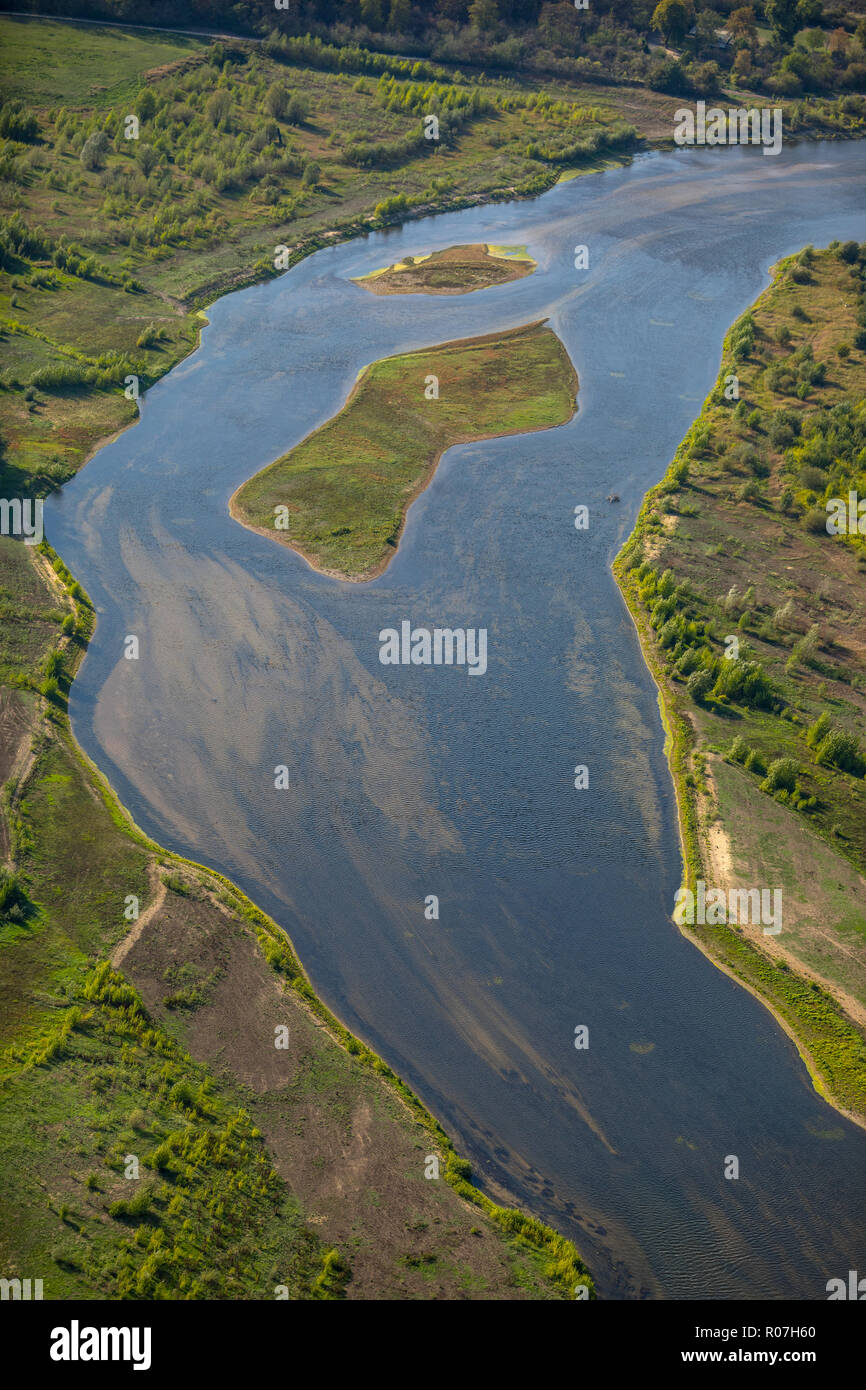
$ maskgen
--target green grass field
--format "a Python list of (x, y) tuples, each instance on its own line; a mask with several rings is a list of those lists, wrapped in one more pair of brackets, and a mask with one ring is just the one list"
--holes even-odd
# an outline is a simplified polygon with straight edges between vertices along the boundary
[[(395, 551), (409, 503), (428, 482), (443, 451), (456, 443), (553, 427), (570, 420), (575, 408), (577, 378), (562, 344), (551, 330), (537, 323), (494, 336), (452, 343), (384, 359), (365, 369), (342, 411), (289, 453), (242, 486), (232, 500), (233, 515), (302, 553), (315, 567), (347, 579), (366, 579), (381, 571)], [(439, 396), (426, 397), (435, 388)]]
[(8, 16), (0, 23), (0, 60), (5, 98), (21, 99), (35, 107), (69, 105), (79, 107), (103, 107), (135, 97), (142, 74), (202, 52), (210, 41), (166, 33), (150, 33), (119, 29), (113, 26), (79, 25)]

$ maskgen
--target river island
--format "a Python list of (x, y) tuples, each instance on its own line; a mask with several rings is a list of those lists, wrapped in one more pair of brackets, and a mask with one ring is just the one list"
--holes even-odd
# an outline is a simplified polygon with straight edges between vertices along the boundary
[(570, 420), (576, 408), (577, 374), (557, 334), (542, 320), (507, 331), (453, 342), (379, 360), (362, 370), (342, 411), (240, 487), (229, 501), (234, 518), (300, 553), (315, 568), (334, 577), (362, 582), (383, 572), (396, 550), (410, 504), (431, 481), (442, 453), (453, 445), (555, 427)]
[(521, 279), (533, 273), (538, 265), (523, 246), (510, 246), (479, 243), (452, 247), (420, 256), (406, 256), (403, 260), (355, 279), (354, 283), (376, 295), (425, 293), (436, 295), (455, 295), (500, 285)]

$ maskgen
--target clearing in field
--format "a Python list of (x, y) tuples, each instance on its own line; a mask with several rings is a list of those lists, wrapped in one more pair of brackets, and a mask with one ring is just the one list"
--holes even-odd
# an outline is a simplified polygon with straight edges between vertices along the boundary
[(470, 244), (452, 247), (423, 256), (407, 257), (399, 262), (356, 279), (354, 283), (376, 295), (410, 294), (423, 293), (437, 295), (463, 294), (520, 279), (532, 273), (537, 264), (523, 246), (494, 246), (487, 244)]
[(335, 577), (359, 581), (381, 574), (394, 554), (410, 503), (429, 484), (443, 451), (455, 444), (550, 428), (568, 422), (575, 410), (577, 376), (562, 343), (543, 320), (505, 332), (444, 344), (380, 360), (362, 371), (343, 409), (335, 417), (241, 487), (230, 500), (230, 512), (238, 520), (298, 551), (316, 568)]

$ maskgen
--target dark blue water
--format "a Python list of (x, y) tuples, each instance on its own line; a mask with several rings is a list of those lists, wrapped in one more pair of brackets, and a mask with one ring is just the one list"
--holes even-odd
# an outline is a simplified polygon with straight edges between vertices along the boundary
[[(676, 816), (654, 691), (609, 564), (716, 377), (725, 329), (767, 283), (771, 262), (807, 243), (866, 236), (866, 145), (802, 146), (769, 160), (757, 150), (681, 151), (564, 184), (538, 200), (447, 215), (319, 253), (278, 281), (231, 295), (212, 307), (200, 350), (147, 394), (140, 423), (101, 452), (46, 510), (47, 535), (97, 604), (99, 627), (71, 700), (75, 734), (157, 840), (227, 872), (289, 930), (319, 992), (418, 1092), (449, 1129), (490, 1193), (520, 1202), (575, 1239), (607, 1296), (824, 1298), (826, 1280), (864, 1266), (862, 1204), (866, 1135), (819, 1100), (793, 1046), (758, 1002), (717, 970), (673, 928), (669, 915), (681, 871)], [(397, 554), (383, 577), (360, 587), (317, 575), (297, 556), (231, 521), (226, 502), (239, 484), (338, 410), (362, 365), (384, 355), (529, 322), (547, 314), (580, 373), (579, 414), (562, 429), (451, 449), (412, 510)], [(458, 298), (373, 298), (348, 280), (405, 255), (480, 240), (527, 244), (540, 269), (520, 282)], [(489, 672), (380, 665), (378, 632), (407, 618), (416, 625), (488, 628)], [(122, 660), (124, 635), (140, 637), (141, 660)], [(590, 766), (590, 790), (573, 789), (575, 764)], [(574, 531), (576, 504), (590, 506), (590, 530)], [(590, 271), (573, 269), (577, 243), (590, 247)], [(291, 789), (274, 790), (275, 765), (289, 765)], [(740, 1180), (722, 1178), (727, 1154), (740, 1156)], [(424, 920), (425, 895), (440, 897), (440, 920)], [(578, 1024), (589, 1026), (589, 1050), (572, 1046)]]

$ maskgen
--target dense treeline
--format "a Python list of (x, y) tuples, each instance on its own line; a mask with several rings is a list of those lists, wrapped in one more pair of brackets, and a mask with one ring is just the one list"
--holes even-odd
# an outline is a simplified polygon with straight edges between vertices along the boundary
[(349, 71), (382, 72), (385, 51), (422, 61), (423, 67), (412, 75), (434, 80), (442, 75), (435, 65), (456, 63), (590, 80), (644, 82), (659, 90), (711, 93), (722, 81), (786, 96), (817, 92), (863, 92), (866, 88), (866, 23), (841, 0), (715, 0), (712, 5), (692, 0), (597, 0), (580, 10), (569, 0), (432, 0), (422, 5), (411, 0), (308, 0), (280, 9), (227, 0), (157, 0), (133, 5), (131, 0), (44, 0), (39, 9), (46, 14), (79, 15), (143, 24), (187, 25), (261, 37), (272, 35), (272, 50), (278, 57), (281, 38), (288, 60)]

